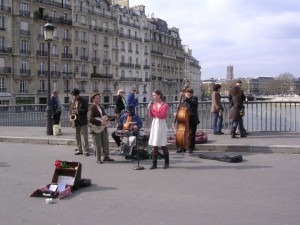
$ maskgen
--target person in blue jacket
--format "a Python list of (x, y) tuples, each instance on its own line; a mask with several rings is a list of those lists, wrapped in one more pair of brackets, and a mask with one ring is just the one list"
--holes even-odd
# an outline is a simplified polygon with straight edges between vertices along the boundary
[(112, 137), (115, 141), (116, 145), (120, 147), (121, 143), (121, 139), (120, 138), (116, 133), (118, 130), (131, 131), (134, 136), (137, 136), (139, 129), (141, 129), (143, 125), (143, 123), (140, 117), (137, 115), (135, 113), (133, 105), (129, 105), (127, 108), (127, 113), (123, 114), (118, 120), (117, 123), (118, 121), (117, 131), (112, 132)]
[(134, 111), (135, 109), (138, 105), (138, 101), (136, 97), (136, 91), (137, 91), (136, 87), (132, 87), (130, 94), (127, 96), (127, 104), (128, 106), (132, 105), (134, 107)]

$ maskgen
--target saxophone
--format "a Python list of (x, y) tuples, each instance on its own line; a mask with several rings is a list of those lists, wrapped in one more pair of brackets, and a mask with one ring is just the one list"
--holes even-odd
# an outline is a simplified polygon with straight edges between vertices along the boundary
[(76, 126), (75, 121), (77, 118), (76, 114), (74, 113), (74, 109), (76, 109), (75, 103), (73, 103), (74, 105), (72, 110), (71, 113), (70, 117), (71, 127), (75, 129)]

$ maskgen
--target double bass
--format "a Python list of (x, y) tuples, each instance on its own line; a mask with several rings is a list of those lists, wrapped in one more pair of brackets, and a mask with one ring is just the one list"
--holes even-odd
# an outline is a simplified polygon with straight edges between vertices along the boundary
[[(176, 133), (176, 146), (179, 148), (187, 149), (189, 147), (190, 143), (190, 131), (189, 126), (190, 118), (190, 114), (188, 110), (188, 107), (182, 103), (182, 95), (180, 98), (179, 104), (175, 118), (174, 123), (178, 122)], [(182, 92), (184, 92), (189, 86), (190, 82), (187, 80), (183, 88)]]

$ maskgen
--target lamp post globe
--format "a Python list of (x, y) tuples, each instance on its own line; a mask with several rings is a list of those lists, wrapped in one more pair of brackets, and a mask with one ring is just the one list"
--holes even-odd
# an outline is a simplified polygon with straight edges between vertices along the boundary
[(53, 39), (53, 35), (55, 27), (50, 23), (46, 23), (44, 26), (44, 37), (46, 42), (47, 40), (48, 44), (48, 82), (47, 99), (46, 118), (46, 131), (47, 135), (53, 135), (53, 114), (52, 110), (51, 93), (51, 86), (50, 79), (51, 75), (50, 58), (50, 43)]

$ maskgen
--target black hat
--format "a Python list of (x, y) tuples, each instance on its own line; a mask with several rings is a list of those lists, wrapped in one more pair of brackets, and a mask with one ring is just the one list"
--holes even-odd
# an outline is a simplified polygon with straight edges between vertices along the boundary
[(75, 88), (71, 91), (71, 95), (76, 96), (80, 94), (80, 91), (76, 88)]

